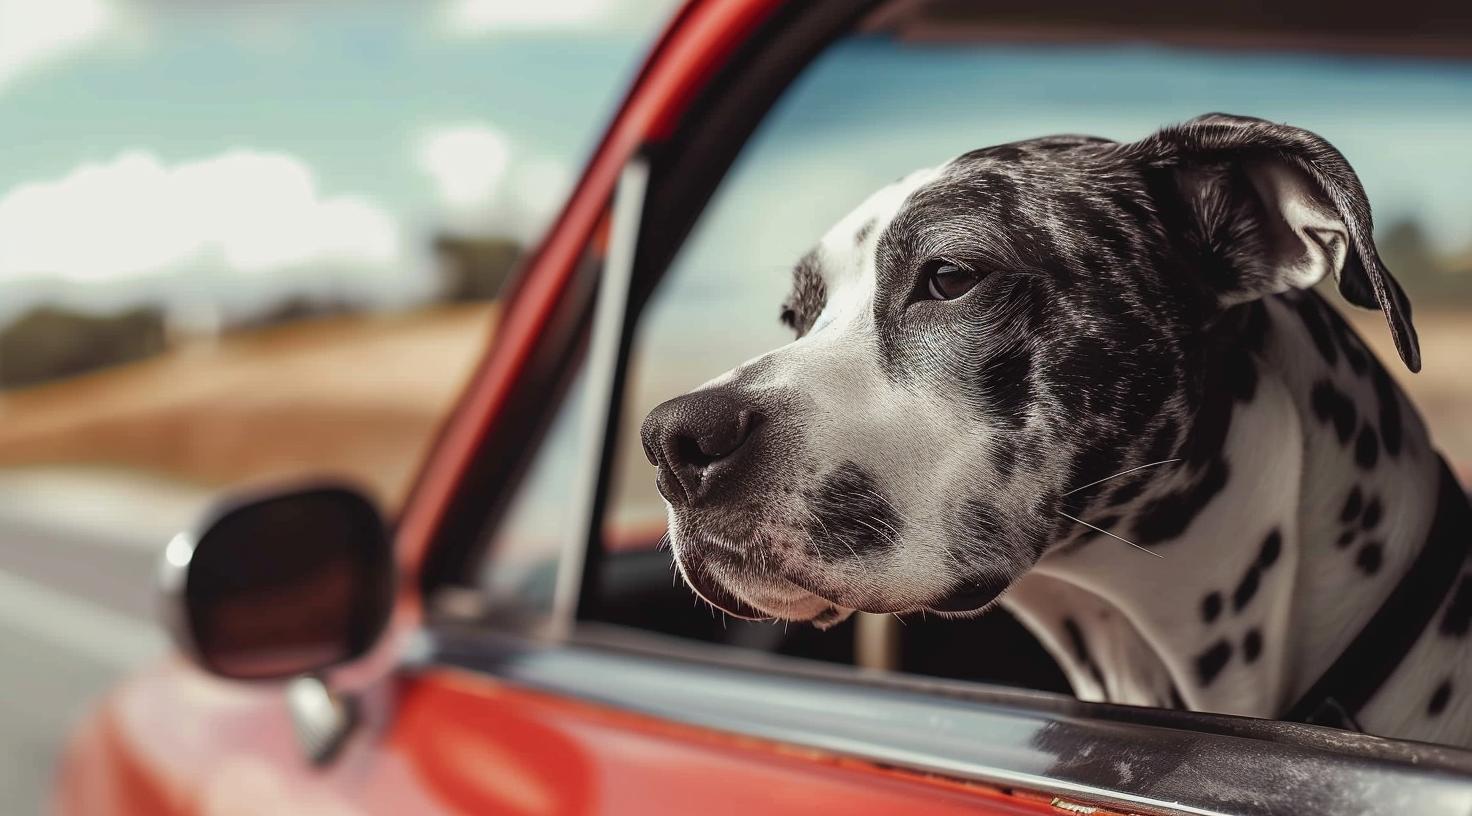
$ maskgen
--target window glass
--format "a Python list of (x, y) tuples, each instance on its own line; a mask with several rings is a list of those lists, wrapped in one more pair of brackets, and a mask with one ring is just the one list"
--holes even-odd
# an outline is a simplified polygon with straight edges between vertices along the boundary
[[(786, 94), (745, 148), (636, 324), (604, 533), (609, 549), (626, 551), (655, 547), (664, 531), (664, 509), (639, 441), (639, 424), (652, 407), (792, 338), (777, 319), (794, 264), (828, 228), (875, 190), (918, 168), (935, 165), (977, 147), (1055, 133), (1086, 133), (1122, 140), (1140, 138), (1161, 126), (1212, 111), (1238, 112), (1299, 125), (1329, 137), (1357, 168), (1376, 210), (1377, 240), (1387, 263), (1415, 299), (1427, 372), (1413, 378), (1391, 365), (1422, 410), (1449, 459), (1472, 464), (1472, 384), (1457, 359), (1468, 340), (1466, 315), (1472, 304), (1472, 156), (1465, 148), (1472, 121), (1472, 68), (1465, 62), (1336, 54), (1199, 50), (1147, 45), (1025, 46), (957, 42), (925, 43), (865, 34), (832, 45)], [(1382, 320), (1375, 312), (1348, 310), (1383, 360), (1397, 359)]]
[(530, 466), (514, 489), (515, 494), (488, 540), (480, 572), (478, 597), (463, 595), (476, 606), (468, 611), (504, 627), (529, 627), (544, 622), (551, 611), (559, 558), (571, 539), (583, 540), (584, 531), (573, 517), (572, 491), (585, 483), (579, 476), (579, 467), (586, 461), (583, 403), (583, 369), (579, 369), (533, 457)]

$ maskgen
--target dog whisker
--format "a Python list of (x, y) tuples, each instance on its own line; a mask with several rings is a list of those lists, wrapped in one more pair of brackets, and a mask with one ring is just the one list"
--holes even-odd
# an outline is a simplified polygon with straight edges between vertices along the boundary
[(1141, 470), (1166, 464), (1182, 461), (1180, 458), (1171, 458), (1134, 467), (1120, 472), (1071, 489), (1060, 496), (1064, 497), (1101, 483)]
[(1070, 520), (1090, 528), (1105, 535), (1125, 543), (1143, 552), (1159, 558), (1164, 558), (1164, 556), (1137, 544), (1100, 527), (1094, 525), (1059, 510), (1058, 514)]

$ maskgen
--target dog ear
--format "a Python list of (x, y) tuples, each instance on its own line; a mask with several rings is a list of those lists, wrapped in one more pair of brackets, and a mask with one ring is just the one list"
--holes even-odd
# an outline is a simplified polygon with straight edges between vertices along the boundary
[(1125, 154), (1149, 170), (1164, 172), (1189, 221), (1178, 225), (1198, 246), (1204, 260), (1203, 274), (1225, 306), (1293, 288), (1308, 288), (1332, 272), (1342, 296), (1355, 306), (1382, 309), (1399, 354), (1411, 372), (1420, 370), (1420, 349), (1406, 294), (1382, 264), (1373, 240), (1370, 207), (1359, 178), (1339, 151), (1319, 136), (1302, 129), (1248, 117), (1212, 113), (1162, 130), (1140, 141), (1120, 146)]

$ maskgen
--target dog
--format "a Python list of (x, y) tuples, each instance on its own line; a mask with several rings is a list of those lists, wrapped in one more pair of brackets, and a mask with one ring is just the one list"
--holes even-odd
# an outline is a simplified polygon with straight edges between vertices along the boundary
[(675, 569), (702, 599), (736, 617), (834, 624), (856, 611), (964, 618), (1003, 604), (1038, 637), (1082, 699), (1288, 719), (1458, 745), (1472, 744), (1472, 512), (1414, 408), (1357, 335), (1312, 287), (1331, 275), (1345, 301), (1382, 311), (1404, 365), (1419, 371), (1419, 347), (1406, 294), (1378, 258), (1365, 191), (1343, 155), (1315, 133), (1253, 118), (1211, 113), (1130, 143), (1062, 135), (985, 148), (904, 177), (866, 199), (796, 264), (781, 317), (796, 339), (652, 410), (640, 436), (667, 506)]

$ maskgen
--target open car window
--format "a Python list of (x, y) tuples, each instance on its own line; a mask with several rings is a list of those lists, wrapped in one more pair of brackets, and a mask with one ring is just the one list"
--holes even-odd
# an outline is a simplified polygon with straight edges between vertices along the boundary
[[(1374, 204), (1382, 256), (1417, 302), (1424, 348), (1457, 347), (1466, 337), (1456, 305), (1472, 298), (1471, 200), (1464, 193), (1472, 168), (1464, 137), (1472, 118), (1472, 64), (1454, 59), (1313, 52), (1278, 43), (1243, 51), (1133, 44), (999, 44), (923, 27), (856, 33), (830, 46), (785, 93), (743, 149), (633, 323), (623, 401), (615, 437), (602, 534), (604, 587), (588, 617), (736, 645), (921, 673), (1066, 692), (1067, 684), (1033, 638), (998, 610), (977, 621), (856, 621), (822, 634), (801, 623), (785, 627), (724, 620), (671, 580), (668, 554), (660, 550), (666, 513), (639, 438), (639, 424), (653, 407), (793, 338), (778, 317), (795, 264), (825, 231), (872, 192), (918, 168), (933, 166), (974, 148), (1055, 133), (1090, 134), (1125, 141), (1210, 111), (1240, 112), (1328, 134), (1353, 162)], [(1472, 393), (1454, 365), (1401, 379), (1453, 463), (1472, 463), (1472, 444), (1460, 416)], [(1376, 312), (1347, 314), (1383, 360), (1396, 354)]]
[[(1376, 206), (1380, 251), (1418, 301), (1424, 346), (1458, 346), (1457, 304), (1468, 298), (1468, 201), (1457, 199), (1472, 167), (1459, 145), (1472, 104), (1472, 68), (1452, 57), (1318, 52), (1284, 38), (1258, 38), (1243, 28), (1229, 50), (1154, 44), (999, 44), (990, 29), (964, 26), (964, 4), (896, 4), (899, 14), (879, 13), (822, 52), (766, 112), (750, 139), (707, 106), (682, 126), (681, 141), (653, 146), (650, 191), (621, 354), (605, 452), (595, 528), (588, 533), (572, 638), (550, 649), (476, 630), (440, 631), (439, 658), (531, 686), (688, 723), (999, 785), (1058, 792), (1088, 788), (1088, 801), (1148, 812), (1255, 812), (1359, 811), (1392, 792), (1396, 809), (1453, 810), (1462, 802), (1455, 778), (1472, 767), (1463, 752), (1267, 721), (1075, 702), (1058, 668), (1032, 635), (1000, 611), (969, 622), (857, 617), (829, 630), (726, 620), (679, 584), (664, 544), (664, 510), (637, 432), (650, 408), (790, 339), (778, 316), (793, 264), (825, 230), (872, 191), (906, 173), (977, 147), (1049, 133), (1079, 132), (1126, 140), (1204, 112), (1223, 109), (1288, 121), (1330, 134), (1356, 165)], [(1472, 462), (1472, 447), (1456, 419), (1469, 400), (1452, 364), (1438, 377), (1402, 378), (1453, 462)], [(741, 145), (734, 165), (690, 160), (720, 137)], [(1356, 315), (1381, 358), (1394, 357), (1379, 318)], [(704, 172), (715, 192), (669, 193), (672, 178)], [(905, 14), (939, 6), (951, 11), (915, 25)], [(840, 666), (752, 656), (756, 652), (814, 658)], [(848, 665), (887, 667), (887, 674), (854, 673)], [(533, 479), (551, 494), (571, 482)], [(539, 457), (555, 457), (556, 443), (545, 442)], [(1294, 780), (1334, 780), (1308, 789)]]

